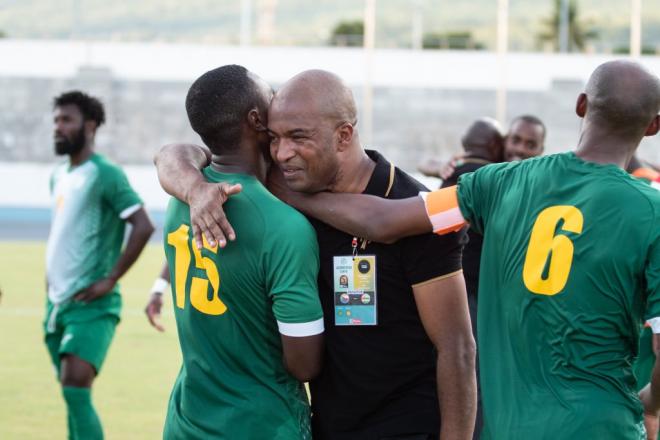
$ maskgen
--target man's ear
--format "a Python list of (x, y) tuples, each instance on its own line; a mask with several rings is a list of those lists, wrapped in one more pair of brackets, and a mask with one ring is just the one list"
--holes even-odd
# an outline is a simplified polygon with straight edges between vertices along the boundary
[(652, 121), (647, 128), (645, 134), (645, 136), (653, 136), (657, 134), (660, 130), (660, 115), (656, 115), (653, 119)]
[(587, 105), (587, 96), (585, 93), (581, 93), (578, 97), (577, 99), (575, 111), (577, 115), (581, 118), (582, 118), (586, 115)]
[(352, 141), (354, 130), (354, 128), (352, 124), (348, 122), (345, 122), (337, 128), (336, 131), (338, 147), (339, 151), (343, 151), (347, 149), (350, 145)]
[(96, 121), (92, 120), (85, 120), (84, 123), (84, 131), (87, 138), (93, 137), (97, 128), (97, 124)]
[(266, 123), (266, 119), (262, 116), (260, 112), (257, 108), (254, 108), (249, 111), (247, 116), (248, 124), (253, 130), (260, 132), (267, 130)]

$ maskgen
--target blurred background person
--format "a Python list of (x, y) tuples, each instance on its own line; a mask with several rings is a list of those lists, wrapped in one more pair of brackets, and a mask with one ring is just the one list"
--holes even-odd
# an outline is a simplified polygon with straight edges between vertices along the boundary
[[(102, 424), (91, 399), (91, 387), (102, 366), (120, 318), (121, 302), (118, 281), (137, 259), (154, 229), (138, 195), (132, 188), (121, 168), (93, 150), (97, 130), (105, 120), (104, 108), (99, 100), (80, 91), (70, 91), (54, 98), (54, 137), (56, 154), (69, 157), (55, 169), (51, 178), (51, 192), (53, 200), (53, 214), (46, 255), (47, 303), (44, 325), (46, 346), (56, 370), (67, 407), (69, 438), (94, 440), (103, 438)], [(123, 251), (125, 223), (132, 225)]]

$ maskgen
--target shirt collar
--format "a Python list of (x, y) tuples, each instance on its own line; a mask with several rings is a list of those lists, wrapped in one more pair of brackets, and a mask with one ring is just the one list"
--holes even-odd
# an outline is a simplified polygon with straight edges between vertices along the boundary
[(374, 150), (365, 150), (366, 153), (376, 164), (370, 179), (363, 193), (363, 194), (376, 195), (374, 196), (384, 197), (390, 185), (391, 164), (378, 152)]

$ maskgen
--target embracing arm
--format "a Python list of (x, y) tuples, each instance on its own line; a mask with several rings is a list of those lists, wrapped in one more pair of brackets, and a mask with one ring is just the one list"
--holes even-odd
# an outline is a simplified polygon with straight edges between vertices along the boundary
[(200, 171), (209, 164), (211, 159), (211, 153), (207, 148), (193, 144), (174, 143), (163, 146), (153, 159), (157, 169), (158, 178), (162, 188), (169, 194), (184, 202), (188, 203), (189, 196), (197, 186), (206, 182)]
[(168, 144), (161, 148), (154, 159), (160, 184), (165, 191), (190, 206), (191, 223), (194, 239), (199, 250), (203, 247), (202, 234), (206, 237), (212, 247), (217, 244), (221, 247), (225, 247), (227, 239), (235, 240), (235, 233), (224, 213), (222, 206), (229, 196), (241, 192), (241, 185), (233, 185), (226, 183), (208, 183), (202, 174), (201, 169), (207, 166), (211, 159), (211, 152), (204, 147), (192, 144)]
[(374, 196), (359, 194), (321, 192), (314, 194), (307, 194), (290, 190), (287, 186), (280, 172), (273, 167), (268, 177), (268, 189), (276, 196), (285, 202), (310, 216), (318, 219), (344, 232), (376, 242), (391, 243), (406, 236), (421, 234), (432, 230), (424, 206), (424, 201), (419, 197), (397, 200), (386, 199)]
[(477, 405), (475, 365), (475, 344), (471, 329), (464, 278), (461, 272), (436, 280), (432, 280), (412, 287), (421, 319), (427, 334), (437, 349), (437, 368), (436, 372), (441, 424), (440, 440), (457, 439), (468, 440), (472, 438)]
[(459, 211), (455, 186), (435, 191), (428, 194), (425, 199), (418, 197), (396, 200), (392, 200), (369, 195), (357, 194), (323, 192), (310, 195), (289, 190), (278, 175), (272, 172), (269, 176), (268, 187), (279, 198), (303, 212), (347, 233), (376, 242), (391, 243), (405, 237), (433, 231), (440, 234), (457, 231), (466, 223)]
[(397, 200), (391, 200), (368, 195), (329, 193), (325, 192), (312, 195), (305, 195), (298, 193), (287, 202), (299, 210), (328, 224), (338, 229), (375, 242), (392, 243), (403, 237), (425, 233), (431, 231), (431, 225), (425, 211), (423, 200), (419, 197)]

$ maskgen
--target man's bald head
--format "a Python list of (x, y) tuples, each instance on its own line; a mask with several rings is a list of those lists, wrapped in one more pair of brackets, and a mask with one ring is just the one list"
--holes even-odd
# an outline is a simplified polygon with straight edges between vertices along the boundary
[(289, 187), (297, 191), (316, 192), (333, 188), (344, 179), (342, 171), (348, 168), (344, 164), (352, 164), (361, 151), (361, 147), (355, 126), (357, 122), (356, 104), (350, 89), (336, 74), (320, 70), (310, 70), (301, 73), (286, 82), (276, 94), (270, 104), (268, 128), (271, 139), (271, 156), (282, 171)]
[(603, 63), (592, 74), (585, 89), (586, 99), (585, 117), (595, 124), (605, 126), (610, 131), (628, 138), (641, 137), (660, 111), (660, 79), (640, 64), (631, 61), (617, 60)]
[(276, 94), (271, 104), (271, 108), (277, 111), (283, 106), (296, 108), (303, 107), (304, 111), (313, 113), (317, 117), (328, 118), (337, 122), (347, 122), (353, 125), (357, 124), (357, 113), (355, 101), (351, 90), (340, 77), (330, 72), (322, 70), (307, 70), (295, 76), (284, 84)]
[(481, 156), (486, 156), (483, 158), (493, 161), (499, 161), (502, 154), (504, 135), (500, 125), (494, 118), (483, 117), (472, 123), (461, 139), (463, 147), (466, 152)]

